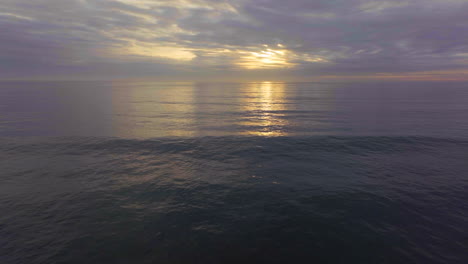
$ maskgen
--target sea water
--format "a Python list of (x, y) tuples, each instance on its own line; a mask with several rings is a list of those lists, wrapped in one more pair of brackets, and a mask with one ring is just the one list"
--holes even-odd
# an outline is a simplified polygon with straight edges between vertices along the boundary
[(468, 263), (468, 84), (455, 82), (317, 83), (258, 82), (252, 83), (163, 83), (144, 81), (97, 82), (0, 82), (0, 263), (435, 263)]

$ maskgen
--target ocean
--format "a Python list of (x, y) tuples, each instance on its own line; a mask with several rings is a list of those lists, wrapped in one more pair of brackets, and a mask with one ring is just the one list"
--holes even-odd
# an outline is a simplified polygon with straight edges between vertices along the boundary
[(267, 82), (237, 83), (186, 83), (138, 81), (54, 82), (17, 82), (0, 82), (0, 263), (281, 263), (468, 263), (468, 84), (457, 82), (405, 82), (317, 83)]

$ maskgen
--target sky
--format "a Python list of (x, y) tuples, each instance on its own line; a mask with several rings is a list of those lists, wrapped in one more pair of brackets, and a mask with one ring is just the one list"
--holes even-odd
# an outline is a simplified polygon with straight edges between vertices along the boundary
[(118, 0), (0, 0), (0, 79), (40, 79), (79, 80), (127, 78), (165, 80), (285, 80), (289, 81), (342, 80), (468, 80), (468, 0), (419, 0), (397, 1), (340, 0)]

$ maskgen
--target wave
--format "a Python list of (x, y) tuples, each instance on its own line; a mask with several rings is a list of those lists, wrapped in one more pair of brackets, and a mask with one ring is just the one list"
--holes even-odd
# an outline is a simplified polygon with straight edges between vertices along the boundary
[(201, 155), (210, 153), (215, 154), (223, 153), (237, 155), (243, 154), (243, 152), (274, 152), (278, 153), (309, 152), (331, 152), (364, 155), (375, 153), (389, 153), (409, 151), (436, 151), (440, 148), (449, 147), (463, 148), (468, 146), (468, 140), (461, 139), (409, 136), (324, 136), (302, 137), (276, 137), (224, 136), (226, 137), (172, 138), (138, 139), (127, 139), (107, 137), (70, 137), (28, 138), (0, 137), (0, 152), (43, 152), (50, 151), (63, 154), (85, 154), (89, 152), (113, 152), (117, 153), (140, 152), (144, 154), (185, 153), (197, 153)]
[(56, 138), (0, 138), (0, 145), (0, 209), (0, 258), (9, 263), (193, 263), (194, 258), (201, 263), (279, 263), (311, 261), (323, 263), (462, 263), (466, 256), (464, 230), (468, 229), (467, 161), (468, 140), (422, 137), (325, 137), (226, 137), (131, 139), (78, 137)]

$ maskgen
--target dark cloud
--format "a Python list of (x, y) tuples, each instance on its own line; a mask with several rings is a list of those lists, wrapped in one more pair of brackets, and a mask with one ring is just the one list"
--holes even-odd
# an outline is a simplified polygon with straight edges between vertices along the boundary
[(211, 74), (234, 73), (239, 75), (259, 72), (304, 77), (315, 75), (361, 75), (379, 73), (399, 73), (437, 71), (460, 71), (468, 68), (468, 0), (454, 0), (367, 1), (363, 0), (290, 0), (237, 0), (233, 1), (189, 0), (19, 0), (3, 0), (0, 5), (0, 78), (25, 78), (43, 76), (101, 76), (105, 77), (172, 76), (207, 76)]

